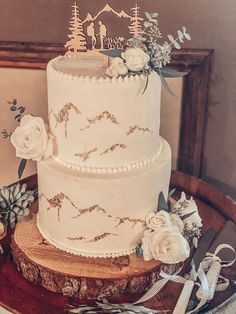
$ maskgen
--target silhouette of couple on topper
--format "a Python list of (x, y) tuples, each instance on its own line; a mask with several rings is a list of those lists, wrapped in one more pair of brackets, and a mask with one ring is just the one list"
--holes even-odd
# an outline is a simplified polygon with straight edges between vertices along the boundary
[(106, 26), (100, 21), (98, 22), (99, 26), (99, 32), (97, 35), (95, 29), (95, 24), (96, 23), (92, 22), (87, 26), (87, 36), (91, 38), (92, 48), (92, 50), (96, 49), (97, 40), (97, 36), (99, 36), (100, 42), (100, 49), (104, 49), (104, 40), (107, 34), (107, 30)]

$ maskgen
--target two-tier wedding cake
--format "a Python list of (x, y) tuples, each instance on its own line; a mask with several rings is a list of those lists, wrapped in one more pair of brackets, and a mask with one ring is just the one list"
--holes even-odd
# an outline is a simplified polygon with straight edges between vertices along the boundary
[(94, 58), (83, 59), (65, 56), (57, 58), (49, 62), (47, 69), (48, 85), (48, 108), (51, 133), (55, 136), (56, 147), (55, 156), (49, 160), (38, 162), (39, 202), (38, 227), (44, 238), (57, 247), (71, 253), (95, 257), (121, 256), (132, 253), (141, 239), (145, 226), (145, 217), (156, 208), (159, 193), (163, 191), (167, 198), (171, 165), (171, 152), (168, 143), (159, 136), (161, 83), (156, 73), (149, 74), (149, 83), (146, 90), (142, 95), (146, 80), (144, 74), (122, 78), (106, 78), (104, 68), (95, 65)]
[[(75, 3), (71, 25), (72, 33), (66, 46), (68, 50), (65, 56), (60, 56), (50, 61), (47, 67), (49, 127), (40, 117), (29, 115), (21, 117), (20, 126), (11, 134), (11, 140), (16, 149), (16, 155), (24, 159), (32, 159), (37, 161), (39, 198), (39, 209), (37, 217), (37, 226), (43, 237), (51, 244), (61, 250), (77, 255), (100, 258), (121, 256), (135, 253), (146, 261), (153, 259), (170, 264), (182, 262), (190, 255), (189, 241), (198, 235), (201, 221), (195, 202), (183, 195), (174, 207), (167, 201), (171, 167), (171, 151), (168, 143), (159, 135), (160, 123), (160, 102), (162, 85), (170, 91), (165, 78), (185, 75), (164, 67), (170, 62), (172, 46), (179, 48), (184, 39), (191, 40), (185, 26), (178, 30), (176, 40), (172, 35), (168, 35), (168, 41), (161, 45), (157, 42), (161, 35), (158, 25), (157, 13), (145, 13), (146, 19), (142, 26), (134, 28), (135, 32), (122, 49), (109, 49), (101, 51), (94, 46), (86, 49), (83, 24), (79, 17), (79, 11)], [(105, 36), (99, 38), (103, 47)], [(99, 25), (104, 31), (104, 26), (100, 20)], [(87, 29), (92, 30), (94, 25), (90, 24)]]

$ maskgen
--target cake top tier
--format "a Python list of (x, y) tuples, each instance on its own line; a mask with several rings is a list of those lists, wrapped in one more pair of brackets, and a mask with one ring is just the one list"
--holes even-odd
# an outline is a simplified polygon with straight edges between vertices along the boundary
[(58, 73), (62, 73), (72, 75), (78, 77), (87, 77), (91, 78), (95, 77), (98, 79), (102, 77), (105, 78), (106, 76), (105, 71), (106, 73), (106, 69), (103, 65), (104, 57), (100, 56), (90, 56), (82, 55), (79, 57), (71, 57), (73, 56), (59, 57), (55, 59), (54, 59), (51, 65), (53, 69), (57, 71)]
[(105, 169), (114, 168), (124, 169), (144, 164), (157, 156), (160, 149), (159, 129), (160, 113), (160, 97), (161, 83), (156, 73), (151, 73), (148, 77), (148, 83), (146, 87), (147, 78), (143, 75), (128, 76), (124, 78), (105, 78), (99, 75), (104, 75), (103, 58), (83, 58), (65, 56), (56, 58), (49, 63), (47, 72), (48, 78), (48, 108), (50, 127), (56, 141), (56, 158), (59, 162), (81, 169)]
[(124, 76), (120, 76), (117, 78), (113, 77), (111, 78), (106, 75), (106, 72), (108, 64), (108, 58), (101, 55), (88, 55), (84, 54), (79, 56), (60, 56), (54, 59), (49, 62), (46, 70), (55, 76), (65, 77), (63, 78), (84, 81), (87, 83), (92, 82), (106, 83), (115, 82), (129, 82), (142, 80), (146, 80), (146, 76), (143, 74), (130, 75)]

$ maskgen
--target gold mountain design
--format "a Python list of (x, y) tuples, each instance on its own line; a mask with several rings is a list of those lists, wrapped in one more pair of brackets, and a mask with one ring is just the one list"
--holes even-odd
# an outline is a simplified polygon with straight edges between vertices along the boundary
[(101, 240), (109, 236), (117, 236), (117, 234), (106, 233), (102, 233), (104, 234), (99, 235), (88, 241), (86, 242), (89, 243), (96, 242)]
[(104, 151), (101, 153), (99, 154), (102, 155), (103, 155), (113, 151), (117, 149), (117, 148), (126, 149), (127, 147), (127, 145), (123, 144), (116, 144), (112, 145), (112, 146), (108, 148)]
[(128, 217), (121, 218), (119, 217), (115, 217), (116, 220), (118, 220), (118, 224), (115, 226), (118, 227), (120, 225), (126, 223), (124, 222), (129, 222), (133, 224), (132, 227), (132, 228), (138, 223), (145, 224), (145, 221), (144, 221), (140, 219), (132, 219)]
[(67, 237), (68, 240), (77, 241), (81, 241), (87, 239), (85, 237), (81, 236), (77, 237)]
[(90, 158), (90, 155), (98, 150), (97, 149), (95, 146), (95, 148), (87, 152), (75, 154), (75, 156), (77, 156), (83, 159), (83, 161), (85, 161)]
[(79, 214), (71, 218), (75, 219), (78, 218), (83, 215), (89, 213), (90, 213), (94, 211), (106, 213), (106, 210), (101, 207), (100, 206), (96, 204), (97, 205), (94, 205), (90, 207), (83, 209), (79, 209)]
[(69, 121), (69, 115), (71, 110), (74, 110), (76, 114), (81, 114), (81, 113), (77, 107), (71, 103), (66, 103), (68, 104), (64, 105), (62, 109), (56, 114), (51, 110), (49, 114), (49, 120), (52, 113), (56, 121), (55, 129), (56, 127), (57, 129), (58, 124), (60, 124), (64, 123), (65, 133), (65, 135), (66, 139), (68, 135), (67, 130), (67, 125)]
[(79, 130), (81, 130), (82, 131), (87, 129), (90, 128), (91, 125), (95, 124), (99, 121), (102, 121), (104, 119), (110, 120), (113, 124), (119, 124), (119, 121), (118, 123), (116, 117), (107, 111), (104, 111), (104, 112), (91, 119), (87, 118), (87, 120), (89, 124), (85, 127)]
[(125, 134), (127, 134), (127, 136), (135, 132), (136, 131), (142, 131), (143, 133), (147, 132), (154, 133), (148, 128), (144, 128), (137, 125), (133, 126), (131, 126), (129, 127), (129, 131)]
[(57, 214), (58, 222), (60, 222), (60, 211), (62, 207), (64, 199), (65, 200), (67, 200), (74, 208), (78, 209), (78, 207), (72, 202), (68, 196), (63, 193), (60, 193), (55, 196), (52, 198), (47, 198), (43, 192), (39, 197), (41, 199), (43, 196), (46, 199), (49, 204), (49, 208), (48, 206), (47, 210), (51, 210), (49, 209), (53, 208), (57, 209)]

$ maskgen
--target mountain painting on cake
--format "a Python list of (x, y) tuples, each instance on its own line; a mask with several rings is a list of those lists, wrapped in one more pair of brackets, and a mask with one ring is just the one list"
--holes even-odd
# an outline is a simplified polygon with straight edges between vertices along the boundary
[(65, 45), (69, 54), (89, 51), (94, 51), (102, 49), (121, 48), (125, 47), (127, 44), (127, 31), (130, 35), (128, 38), (139, 35), (141, 31), (141, 23), (143, 19), (140, 15), (140, 9), (137, 2), (134, 7), (130, 8), (130, 15), (124, 9), (120, 10), (114, 9), (111, 5), (107, 4), (99, 11), (92, 14), (89, 12), (85, 14), (85, 18), (82, 18), (80, 12), (79, 1), (75, 1), (72, 7), (72, 16), (69, 29), (71, 32), (68, 36), (69, 39)]

